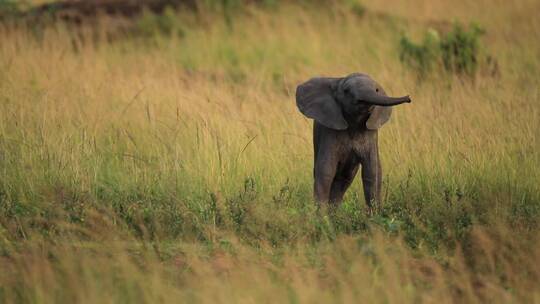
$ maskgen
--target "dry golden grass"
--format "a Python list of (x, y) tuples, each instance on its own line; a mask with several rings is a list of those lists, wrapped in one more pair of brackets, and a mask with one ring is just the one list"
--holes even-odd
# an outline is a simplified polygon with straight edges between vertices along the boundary
[[(146, 38), (121, 38), (109, 43), (105, 36), (111, 23), (104, 21), (99, 30), (74, 32), (61, 25), (44, 28), (0, 28), (0, 270), (0, 302), (57, 303), (61, 302), (110, 303), (124, 302), (345, 303), (540, 302), (538, 232), (540, 211), (539, 95), (540, 73), (540, 21), (535, 15), (540, 7), (538, 1), (495, 2), (440, 1), (388, 2), (366, 1), (367, 15), (360, 17), (341, 6), (326, 10), (285, 3), (272, 9), (248, 7), (229, 25), (218, 13), (180, 13), (175, 28), (181, 28), (182, 36), (157, 34)], [(361, 188), (356, 180), (337, 215), (318, 211), (311, 201), (312, 165), (311, 122), (300, 115), (294, 104), (295, 85), (315, 75), (343, 75), (357, 71), (369, 73), (392, 95), (411, 94), (414, 103), (396, 108), (391, 121), (380, 133), (384, 175), (385, 211), (373, 219), (364, 216)], [(420, 36), (428, 27), (445, 28), (454, 20), (479, 22), (488, 31), (482, 39), (486, 52), (497, 59), (500, 71), (498, 77), (481, 70), (473, 80), (441, 73), (421, 81), (399, 61), (397, 48), (401, 31)]]

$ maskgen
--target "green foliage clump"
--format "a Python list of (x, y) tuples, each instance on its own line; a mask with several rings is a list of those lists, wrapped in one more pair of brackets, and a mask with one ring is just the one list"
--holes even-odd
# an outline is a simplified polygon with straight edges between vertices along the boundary
[(434, 64), (437, 60), (439, 53), (440, 39), (437, 31), (430, 29), (426, 34), (421, 44), (414, 43), (405, 36), (402, 37), (400, 43), (400, 60), (413, 68), (423, 74), (432, 70)]
[(468, 31), (459, 24), (455, 24), (454, 29), (446, 35), (445, 39), (441, 40), (440, 45), (444, 65), (445, 69), (454, 72), (467, 74), (471, 75), (475, 73), (478, 68), (480, 44), (479, 38), (485, 32), (477, 25), (474, 23)]
[(481, 55), (481, 48), (480, 37), (484, 32), (477, 24), (472, 24), (468, 30), (464, 28), (461, 24), (455, 23), (452, 30), (441, 38), (439, 34), (435, 29), (428, 29), (421, 44), (411, 41), (408, 37), (403, 36), (400, 41), (400, 61), (418, 71), (421, 76), (424, 76), (438, 67), (442, 67), (447, 72), (463, 75), (473, 76), (477, 71), (479, 66)]
[(162, 14), (156, 14), (149, 11), (145, 11), (136, 23), (137, 32), (147, 37), (152, 37), (158, 35), (163, 35), (167, 36), (176, 35), (180, 36), (180, 37), (184, 35), (184, 31), (182, 27), (179, 22), (178, 17), (174, 9), (170, 7), (167, 7)]
[(7, 17), (8, 17), (19, 14), (24, 7), (28, 5), (27, 1), (2, 0), (0, 0), (0, 18)]
[(355, 14), (359, 16), (363, 16), (366, 12), (366, 8), (363, 3), (357, 0), (348, 0), (345, 2), (349, 9)]

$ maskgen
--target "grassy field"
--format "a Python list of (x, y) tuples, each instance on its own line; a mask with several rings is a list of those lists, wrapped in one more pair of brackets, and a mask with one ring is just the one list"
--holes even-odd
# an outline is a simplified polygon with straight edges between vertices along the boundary
[[(540, 36), (539, 1), (364, 1), (361, 6), (352, 2), (314, 5), (287, 3), (202, 12), (167, 13), (165, 17), (146, 15), (136, 23), (137, 34), (110, 34), (119, 22), (103, 19), (96, 27), (73, 30), (61, 24), (45, 27), (0, 26), (0, 303), (213, 303), (220, 302), (243, 303), (540, 303), (540, 135)], [(395, 108), (392, 120), (379, 133), (384, 173), (383, 208), (368, 218), (359, 179), (355, 181), (339, 210), (318, 209), (312, 200), (312, 123), (297, 111), (294, 100), (295, 86), (315, 75), (340, 76), (356, 71), (368, 73), (391, 95), (411, 95), (413, 103)], [(404, 34), (419, 42), (430, 27), (444, 34), (454, 22), (479, 24), (485, 31), (480, 52), (495, 59), (496, 69), (481, 65), (472, 77), (450, 73), (440, 67), (424, 77), (400, 62), (399, 41)]]

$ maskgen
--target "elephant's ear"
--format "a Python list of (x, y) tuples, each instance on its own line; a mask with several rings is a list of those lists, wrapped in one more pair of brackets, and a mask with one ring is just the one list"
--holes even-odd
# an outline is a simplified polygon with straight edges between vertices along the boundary
[(324, 78), (313, 78), (298, 86), (296, 92), (296, 104), (301, 113), (308, 117), (313, 119), (325, 126), (332, 129), (341, 130), (347, 129), (348, 125), (343, 116), (342, 111), (333, 94), (333, 88), (335, 88), (340, 79), (338, 78)]
[(375, 106), (370, 115), (366, 123), (366, 125), (367, 129), (372, 130), (376, 130), (378, 129), (389, 120), (391, 115), (392, 109), (391, 107)]

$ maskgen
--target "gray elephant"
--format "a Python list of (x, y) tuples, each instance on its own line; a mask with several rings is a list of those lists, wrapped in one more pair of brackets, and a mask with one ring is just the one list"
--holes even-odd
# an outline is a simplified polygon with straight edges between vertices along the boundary
[(301, 113), (310, 118), (314, 119), (313, 140), (314, 146), (314, 195), (317, 202), (337, 205), (341, 202), (346, 191), (355, 177), (360, 166), (366, 202), (371, 212), (374, 205), (380, 202), (381, 182), (382, 173), (378, 149), (378, 129), (390, 119), (392, 106), (411, 101), (410, 96), (398, 97), (388, 97), (382, 87), (366, 74), (355, 73), (342, 78), (313, 78), (298, 86), (296, 92), (296, 103)]

